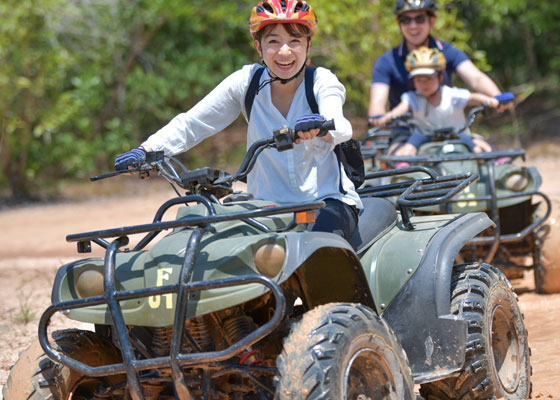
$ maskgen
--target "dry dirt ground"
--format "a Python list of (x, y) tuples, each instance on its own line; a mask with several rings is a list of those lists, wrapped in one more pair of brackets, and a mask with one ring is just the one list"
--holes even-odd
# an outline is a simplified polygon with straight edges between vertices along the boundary
[[(57, 268), (65, 262), (79, 257), (75, 250), (75, 245), (65, 242), (66, 234), (149, 222), (158, 206), (174, 194), (156, 182), (143, 183), (134, 181), (132, 192), (114, 197), (98, 195), (92, 200), (0, 209), (0, 311), (2, 317), (0, 323), (0, 388), (4, 385), (8, 377), (10, 366), (16, 362), (19, 352), (26, 348), (37, 334), (37, 323), (42, 312), (50, 303), (50, 290)], [(554, 398), (560, 399), (560, 295), (537, 295), (534, 291), (532, 274), (528, 272), (524, 278), (513, 282), (519, 297), (521, 308), (524, 314), (532, 352), (533, 380), (533, 398), (547, 399)], [(556, 210), (560, 209), (560, 158), (536, 159), (529, 157), (527, 164), (537, 166), (543, 177), (543, 191), (552, 197)], [(68, 325), (65, 317), (57, 315), (53, 322), (54, 328), (62, 328)], [(77, 190), (84, 193), (103, 186), (90, 186)], [(123, 177), (114, 179), (129, 179), (123, 185), (128, 188), (134, 177)], [(100, 192), (108, 192), (105, 186)], [(93, 255), (102, 255), (99, 250)]]

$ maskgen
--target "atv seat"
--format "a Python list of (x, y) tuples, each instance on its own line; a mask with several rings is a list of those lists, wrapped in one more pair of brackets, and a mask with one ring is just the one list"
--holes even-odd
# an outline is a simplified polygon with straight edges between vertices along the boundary
[(393, 204), (388, 199), (371, 197), (369, 198), (361, 198), (364, 208), (360, 211), (358, 224), (350, 243), (356, 251), (358, 253), (366, 249), (395, 225), (397, 220), (397, 213)]

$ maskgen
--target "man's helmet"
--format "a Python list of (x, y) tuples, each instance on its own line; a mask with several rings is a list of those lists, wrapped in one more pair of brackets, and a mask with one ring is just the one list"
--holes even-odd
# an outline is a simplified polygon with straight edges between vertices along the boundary
[(405, 63), (405, 68), (409, 73), (409, 77), (411, 77), (422, 75), (432, 75), (444, 71), (446, 64), (445, 58), (442, 52), (436, 48), (421, 47), (415, 50), (414, 50), (407, 55)]
[(249, 22), (251, 35), (254, 37), (256, 32), (268, 25), (279, 23), (293, 23), (302, 24), (308, 28), (312, 37), (316, 29), (317, 20), (313, 8), (307, 2), (300, 0), (263, 0), (256, 5), (252, 10), (251, 16)]
[(396, 4), (394, 8), (395, 15), (399, 15), (405, 12), (412, 11), (417, 11), (424, 10), (433, 15), (434, 15), (438, 8), (436, 0), (396, 0)]

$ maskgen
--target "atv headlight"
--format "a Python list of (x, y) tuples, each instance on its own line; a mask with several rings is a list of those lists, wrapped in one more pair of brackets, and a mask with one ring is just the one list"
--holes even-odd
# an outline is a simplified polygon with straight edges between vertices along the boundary
[(101, 295), (104, 293), (104, 278), (102, 273), (98, 271), (94, 270), (85, 270), (80, 274), (76, 280), (76, 289), (78, 294), (81, 298), (85, 298), (90, 297)]
[(282, 268), (285, 258), (286, 253), (284, 248), (280, 245), (276, 243), (268, 243), (259, 247), (255, 253), (254, 258), (255, 266), (260, 273), (271, 278), (276, 276)]
[(521, 172), (513, 172), (506, 177), (505, 182), (505, 187), (509, 190), (518, 192), (526, 189), (529, 183), (528, 178)]

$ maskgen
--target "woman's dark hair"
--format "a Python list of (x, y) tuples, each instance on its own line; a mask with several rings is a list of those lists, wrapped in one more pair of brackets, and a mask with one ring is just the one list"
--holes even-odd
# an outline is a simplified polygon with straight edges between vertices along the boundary
[[(289, 35), (296, 37), (302, 37), (306, 36), (309, 40), (311, 35), (309, 29), (305, 25), (297, 23), (281, 23), (281, 24)], [(272, 30), (276, 24), (271, 24), (266, 26), (257, 32), (255, 34), (254, 39), (260, 42), (264, 36)]]

